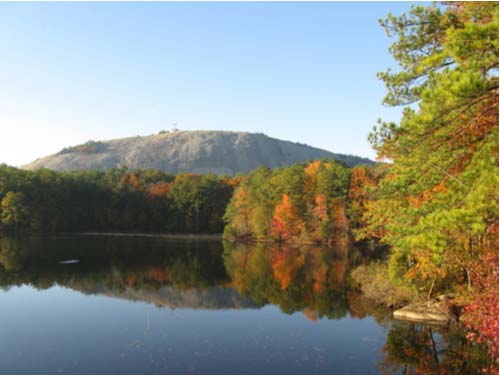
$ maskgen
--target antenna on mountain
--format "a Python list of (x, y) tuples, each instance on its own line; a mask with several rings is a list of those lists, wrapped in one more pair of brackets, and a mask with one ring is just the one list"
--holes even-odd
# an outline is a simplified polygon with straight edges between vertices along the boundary
[(178, 129), (177, 125), (177, 122), (173, 122), (175, 123), (172, 123), (172, 132), (176, 132), (180, 130)]

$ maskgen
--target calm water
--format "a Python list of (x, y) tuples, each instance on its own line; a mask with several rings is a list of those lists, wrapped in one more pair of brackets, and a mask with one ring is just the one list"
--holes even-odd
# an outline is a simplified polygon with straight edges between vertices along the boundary
[(284, 247), (223, 245), (216, 241), (176, 241), (150, 238), (124, 237), (58, 236), (60, 237), (0, 238), (0, 373), (73, 374), (308, 374), (397, 374), (420, 370), (427, 374), (476, 374), (482, 354), (467, 344), (460, 333), (419, 325), (398, 323), (391, 320), (389, 312), (367, 302), (349, 286), (348, 269), (366, 260), (365, 251), (344, 244), (330, 250), (315, 248), (294, 249)]

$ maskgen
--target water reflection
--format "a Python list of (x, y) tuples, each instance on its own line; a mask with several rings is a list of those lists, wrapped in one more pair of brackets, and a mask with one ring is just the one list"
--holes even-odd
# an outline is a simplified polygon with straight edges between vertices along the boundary
[(226, 243), (225, 248), (224, 259), (226, 267), (235, 287), (241, 294), (249, 297), (258, 304), (262, 305), (270, 303), (279, 306), (284, 313), (291, 313), (300, 311), (311, 320), (317, 320), (322, 318), (337, 319), (344, 317), (349, 311), (348, 296), (346, 282), (347, 271), (350, 265), (358, 261), (361, 256), (359, 250), (345, 245), (332, 248), (311, 247), (295, 248), (280, 244), (258, 244), (254, 245), (242, 244), (237, 245)]
[[(64, 236), (60, 237), (0, 238), (0, 287), (7, 291), (14, 286), (28, 285), (43, 291), (54, 286), (67, 288), (87, 296), (97, 295), (125, 301), (140, 301), (170, 310), (188, 308), (193, 311), (241, 311), (243, 315), (218, 319), (216, 328), (223, 327), (215, 333), (210, 331), (208, 344), (225, 352), (238, 350), (259, 363), (258, 372), (317, 373), (373, 373), (396, 374), (477, 374), (484, 365), (484, 350), (468, 344), (459, 330), (393, 322), (389, 311), (363, 298), (350, 283), (348, 272), (353, 266), (368, 261), (369, 251), (353, 245), (346, 239), (333, 248), (309, 247), (297, 248), (280, 245), (258, 244), (221, 244), (216, 241), (167, 241), (160, 239)], [(189, 358), (182, 350), (199, 346), (200, 332), (213, 327), (198, 325), (197, 321), (210, 321), (214, 316), (200, 315), (196, 317), (184, 312), (183, 319), (195, 319), (187, 326), (180, 323), (183, 328), (171, 343), (160, 328), (151, 330), (151, 351), (160, 351), (159, 346), (192, 339), (196, 342), (179, 348), (177, 355)], [(227, 363), (216, 368), (218, 373), (234, 369), (237, 364)], [(239, 336), (228, 343), (228, 324)], [(277, 306), (284, 315), (277, 315), (272, 311), (263, 311), (270, 306)], [(150, 326), (150, 313), (148, 309), (146, 316), (148, 331)], [(254, 321), (247, 314), (251, 311), (259, 318)], [(306, 339), (305, 332), (313, 334), (315, 339)], [(301, 323), (297, 322), (295, 313), (302, 314)], [(240, 373), (255, 373), (242, 367)], [(383, 341), (377, 338), (378, 332), (383, 332)], [(6, 349), (1, 358), (12, 354)], [(114, 307), (122, 314), (124, 306)], [(161, 328), (166, 322), (155, 322)], [(309, 363), (309, 358), (316, 358), (314, 363)], [(297, 355), (304, 360), (297, 363)], [(185, 364), (181, 360), (179, 370)]]
[(404, 323), (393, 324), (389, 331), (385, 347), (386, 356), (380, 367), (383, 374), (437, 374), (441, 375), (450, 374), (470, 374), (481, 373), (481, 369), (486, 367), (488, 359), (484, 348), (472, 344), (465, 339), (463, 332), (455, 327), (442, 327)]
[[(67, 287), (86, 294), (98, 294), (135, 301), (142, 300), (161, 307), (222, 308), (251, 307), (255, 306), (254, 302), (243, 298), (232, 288), (222, 260), (222, 250), (219, 243), (191, 241), (169, 242), (167, 247), (163, 241), (115, 238), (80, 238), (71, 236), (59, 238), (0, 239), (0, 287), (7, 288), (14, 285), (30, 285), (39, 289), (46, 289), (56, 285)], [(79, 261), (67, 263), (69, 259)]]

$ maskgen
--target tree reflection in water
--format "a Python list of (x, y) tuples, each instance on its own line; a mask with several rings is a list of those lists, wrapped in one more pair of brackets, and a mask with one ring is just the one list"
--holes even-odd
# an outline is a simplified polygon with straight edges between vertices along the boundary
[[(155, 290), (167, 284), (179, 289), (200, 288), (226, 284), (230, 281), (222, 261), (222, 250), (220, 244), (214, 241), (181, 241), (169, 242), (158, 240), (135, 238), (66, 236), (60, 237), (0, 238), (0, 285), (5, 288), (14, 285), (27, 284), (40, 289), (45, 289), (57, 285), (86, 290), (112, 288), (118, 291), (128, 288)], [(79, 260), (74, 264), (60, 264), (67, 259)]]
[(301, 311), (310, 319), (315, 320), (325, 317), (331, 319), (338, 319), (344, 317), (348, 312), (347, 290), (346, 277), (349, 266), (357, 255), (357, 251), (350, 252), (347, 246), (324, 248), (311, 246), (307, 247), (293, 247), (282, 244), (239, 244), (225, 243), (224, 261), (228, 272), (237, 291), (262, 305), (270, 303), (279, 306), (284, 313), (290, 313)]
[(424, 374), (429, 375), (470, 374), (482, 373), (481, 369), (486, 366), (488, 359), (485, 348), (472, 343), (465, 339), (462, 331), (457, 327), (443, 327), (405, 323), (400, 322), (392, 325), (388, 333), (386, 344), (384, 348), (386, 355), (384, 360), (380, 365), (381, 373), (386, 374)]
[[(96, 294), (146, 302), (169, 308), (185, 307), (197, 309), (224, 309), (255, 308), (270, 304), (278, 306), (284, 314), (300, 312), (310, 320), (372, 317), (388, 331), (384, 351), (384, 360), (378, 365), (382, 374), (479, 374), (486, 364), (485, 348), (468, 343), (460, 329), (393, 322), (389, 311), (368, 301), (350, 283), (348, 272), (352, 267), (368, 261), (369, 253), (362, 248), (353, 247), (346, 238), (330, 249), (314, 246), (295, 247), (277, 244), (238, 244), (226, 243), (222, 246), (218, 241), (168, 241), (157, 239), (107, 237), (68, 236), (60, 237), (0, 238), (0, 287), (7, 289), (12, 286), (29, 285), (43, 290), (58, 284), (86, 294)], [(74, 264), (60, 264), (67, 259), (80, 260)]]

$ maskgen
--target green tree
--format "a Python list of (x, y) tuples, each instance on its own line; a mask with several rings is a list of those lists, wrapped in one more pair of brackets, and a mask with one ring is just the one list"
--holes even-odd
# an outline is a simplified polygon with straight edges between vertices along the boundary
[[(403, 115), (399, 124), (381, 122), (371, 135), (370, 139), (380, 158), (389, 160), (393, 163), (385, 173), (377, 188), (375, 200), (367, 204), (363, 220), (367, 224), (363, 230), (365, 236), (376, 235), (392, 247), (389, 269), (392, 278), (408, 283), (431, 297), (436, 290), (445, 291), (454, 289), (469, 298), (475, 294), (498, 295), (498, 283), (485, 286), (473, 271), (477, 259), (490, 259), (489, 264), (498, 264), (498, 69), (498, 2), (455, 2), (437, 6), (413, 6), (408, 14), (397, 17), (391, 15), (381, 22), (389, 35), (397, 38), (390, 50), (401, 68), (398, 72), (388, 71), (379, 75), (389, 90), (384, 102), (391, 106), (404, 105)], [(484, 321), (499, 320), (493, 309), (477, 310)], [(484, 272), (497, 273), (493, 266)], [(495, 279), (484, 275), (483, 279)], [(476, 330), (481, 334), (481, 325)]]
[(390, 268), (393, 276), (411, 278), (417, 287), (427, 289), (430, 296), (439, 281), (443, 288), (468, 276), (468, 263), (488, 248), (488, 232), (492, 226), (498, 225), (498, 3), (449, 3), (444, 10), (440, 7), (414, 6), (408, 14), (397, 17), (391, 15), (381, 22), (389, 35), (397, 37), (390, 50), (402, 69), (398, 72), (388, 71), (379, 75), (389, 90), (384, 102), (389, 105), (405, 105), (400, 125), (383, 123), (371, 134), (370, 138), (380, 158), (392, 160), (392, 166), (379, 185), (377, 198), (368, 214), (367, 234), (376, 232), (376, 227), (383, 226), (382, 240), (394, 247)]
[(24, 229), (28, 226), (30, 217), (29, 213), (29, 209), (27, 205), (26, 206), (25, 195), (21, 192), (15, 192), (9, 191), (1, 201), (1, 221), (7, 228), (11, 228), (15, 230)]

